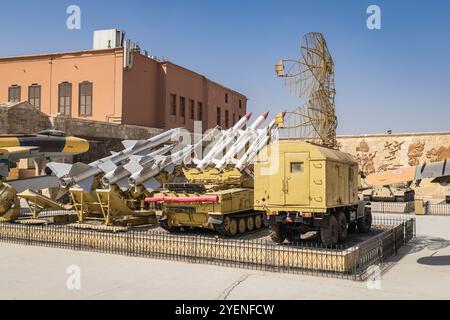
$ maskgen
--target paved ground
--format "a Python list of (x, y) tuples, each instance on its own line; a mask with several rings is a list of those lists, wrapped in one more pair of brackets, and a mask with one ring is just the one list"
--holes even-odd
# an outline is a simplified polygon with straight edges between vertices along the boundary
[[(128, 257), (37, 247), (30, 247), (0, 243), (0, 299), (206, 299), (331, 299), (335, 298), (354, 299), (450, 299), (450, 217), (420, 216), (417, 222), (417, 239), (391, 260), (391, 268), (383, 275), (378, 289), (372, 289), (377, 284), (368, 285), (363, 282), (299, 275), (280, 274), (176, 262)], [(66, 284), (68, 280), (67, 268), (72, 265), (79, 266), (81, 271), (81, 290), (69, 290)]]

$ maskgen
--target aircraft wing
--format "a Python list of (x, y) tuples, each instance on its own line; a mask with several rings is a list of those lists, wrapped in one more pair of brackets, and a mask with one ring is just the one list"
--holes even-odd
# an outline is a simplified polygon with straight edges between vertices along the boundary
[(431, 178), (436, 178), (450, 176), (450, 164), (447, 164), (447, 161), (440, 162), (434, 163), (402, 168), (394, 170), (387, 171), (374, 173), (369, 175), (365, 178), (365, 183), (369, 185), (375, 186), (380, 185), (387, 185)]
[(22, 154), (28, 154), (32, 152), (32, 151), (36, 151), (40, 149), (39, 147), (28, 146), (26, 147), (4, 147), (0, 148), (0, 156), (4, 156)]

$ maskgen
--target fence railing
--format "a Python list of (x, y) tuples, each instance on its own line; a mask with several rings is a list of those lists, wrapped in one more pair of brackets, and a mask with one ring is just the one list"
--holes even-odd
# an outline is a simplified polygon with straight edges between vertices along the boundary
[(445, 216), (446, 215), (450, 215), (450, 204), (444, 203), (442, 204), (428, 204), (427, 213), (427, 214), (432, 215), (441, 215)]
[(371, 202), (372, 212), (383, 213), (414, 213), (415, 211), (415, 205), (414, 201), (410, 202)]
[(415, 236), (415, 219), (396, 217), (374, 217), (374, 235), (366, 240), (353, 245), (322, 246), (317, 238), (292, 244), (278, 245), (266, 239), (233, 239), (201, 235), (172, 234), (158, 231), (136, 230), (120, 233), (103, 232), (74, 228), (63, 225), (28, 225), (4, 223), (0, 225), (0, 241), (19, 244), (50, 247), (161, 259), (253, 269), (276, 272), (297, 273), (344, 278), (357, 280), (361, 279), (369, 266), (381, 264)]
[[(412, 214), (416, 214), (416, 205), (414, 201), (402, 203), (400, 202), (371, 202), (372, 212), (381, 213), (385, 213)], [(435, 204), (425, 201), (422, 203), (424, 215), (433, 215), (450, 216), (450, 204), (444, 203), (439, 203)]]

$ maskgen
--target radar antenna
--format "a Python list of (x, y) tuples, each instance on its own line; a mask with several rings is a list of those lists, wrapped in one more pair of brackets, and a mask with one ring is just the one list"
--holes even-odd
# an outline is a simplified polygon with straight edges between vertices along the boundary
[(334, 63), (324, 37), (321, 33), (314, 32), (305, 34), (301, 42), (301, 57), (296, 60), (281, 60), (276, 63), (276, 72), (279, 77), (285, 77), (285, 85), (289, 88), (291, 93), (300, 98), (306, 100), (305, 104), (299, 107), (292, 112), (285, 112), (284, 129), (281, 129), (288, 138), (302, 138), (332, 148), (337, 148), (336, 134), (337, 122), (335, 107)]

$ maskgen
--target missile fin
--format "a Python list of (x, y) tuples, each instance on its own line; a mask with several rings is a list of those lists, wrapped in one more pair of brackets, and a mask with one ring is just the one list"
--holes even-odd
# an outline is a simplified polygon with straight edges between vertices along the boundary
[(88, 170), (92, 168), (92, 167), (86, 164), (78, 162), (78, 163), (73, 164), (68, 174), (68, 176), (72, 177), (77, 175)]
[(126, 177), (122, 179), (116, 182), (116, 183), (119, 187), (120, 189), (121, 187), (122, 191), (124, 191), (128, 190), (129, 186), (128, 179), (128, 177)]
[(143, 168), (138, 162), (134, 161), (130, 161), (123, 166), (124, 168), (125, 169), (132, 174), (138, 172), (142, 170)]
[(136, 140), (124, 140), (123, 139), (122, 144), (126, 149), (131, 148), (132, 148), (140, 141)]
[(72, 167), (72, 164), (61, 163), (55, 162), (51, 162), (47, 164), (47, 167), (59, 178), (61, 178), (68, 175)]
[(172, 165), (167, 166), (164, 170), (169, 173), (173, 173), (175, 169), (175, 165), (171, 164)]
[(105, 173), (107, 173), (116, 170), (117, 166), (111, 161), (106, 161), (98, 165), (98, 169), (99, 168)]
[(94, 177), (90, 177), (86, 179), (79, 182), (78, 182), (76, 186), (82, 189), (86, 192), (90, 192), (92, 188)]
[(152, 192), (159, 188), (161, 185), (156, 179), (152, 178), (143, 183), (143, 185), (148, 192)]
[(143, 158), (145, 157), (138, 155), (130, 155), (129, 157), (130, 161), (133, 161), (138, 162)]

